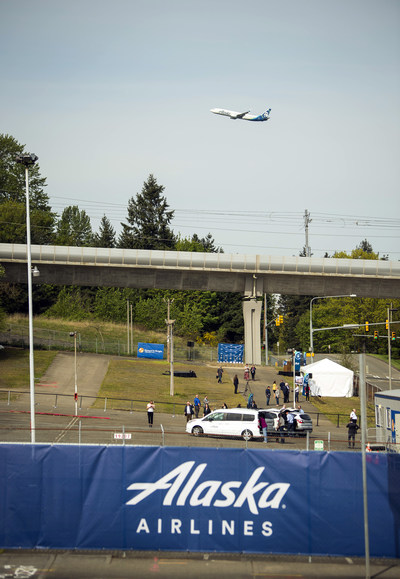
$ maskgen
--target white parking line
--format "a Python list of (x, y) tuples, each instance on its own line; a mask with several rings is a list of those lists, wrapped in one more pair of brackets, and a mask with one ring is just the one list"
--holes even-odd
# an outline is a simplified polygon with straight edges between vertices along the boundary
[(60, 442), (65, 435), (66, 435), (67, 431), (71, 429), (76, 423), (78, 421), (78, 417), (73, 417), (71, 421), (68, 424), (58, 435), (55, 439), (55, 443)]

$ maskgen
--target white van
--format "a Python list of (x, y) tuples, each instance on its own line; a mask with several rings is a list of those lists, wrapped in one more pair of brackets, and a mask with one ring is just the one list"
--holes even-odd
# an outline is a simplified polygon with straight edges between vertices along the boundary
[(205, 435), (241, 437), (245, 440), (250, 440), (253, 438), (263, 438), (259, 430), (258, 419), (259, 411), (255, 409), (235, 408), (231, 409), (222, 409), (213, 411), (205, 417), (191, 420), (186, 424), (186, 431), (194, 436)]

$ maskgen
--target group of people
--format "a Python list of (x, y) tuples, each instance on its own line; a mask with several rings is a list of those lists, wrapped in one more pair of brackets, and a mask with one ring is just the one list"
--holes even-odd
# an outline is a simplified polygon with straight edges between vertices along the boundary
[[(193, 417), (198, 418), (202, 407), (203, 409), (203, 416), (207, 416), (212, 411), (210, 407), (209, 402), (207, 395), (204, 398), (202, 403), (197, 393), (192, 403), (188, 400), (184, 409), (184, 415), (188, 423)], [(222, 407), (227, 408), (226, 402)]]
[[(296, 429), (296, 419), (295, 414), (289, 410), (287, 410), (285, 405), (284, 405), (277, 416), (274, 420), (274, 433), (271, 433), (272, 436), (276, 436), (276, 443), (280, 440), (281, 444), (285, 442), (285, 437), (293, 435)], [(264, 443), (267, 443), (268, 435), (268, 427), (263, 412), (259, 412), (259, 428), (263, 435)], [(300, 413), (298, 414), (303, 414), (304, 410), (298, 405), (296, 410)]]

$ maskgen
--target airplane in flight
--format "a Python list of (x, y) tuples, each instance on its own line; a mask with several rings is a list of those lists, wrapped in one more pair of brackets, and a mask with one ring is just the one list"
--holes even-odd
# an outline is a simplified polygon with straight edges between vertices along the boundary
[(247, 114), (251, 111), (242, 112), (238, 112), (222, 109), (216, 108), (211, 110), (212, 113), (227, 116), (234, 120), (238, 119), (250, 121), (257, 121), (261, 122), (266, 121), (270, 118), (271, 107), (267, 111), (260, 115), (253, 115)]

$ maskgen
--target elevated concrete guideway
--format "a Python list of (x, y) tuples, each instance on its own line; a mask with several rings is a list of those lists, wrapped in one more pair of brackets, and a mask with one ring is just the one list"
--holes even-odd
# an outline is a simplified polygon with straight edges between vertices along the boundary
[[(234, 292), (242, 293), (248, 299), (243, 302), (245, 325), (245, 362), (261, 364), (260, 328), (261, 303), (256, 300), (265, 293), (322, 296), (355, 294), (360, 297), (371, 297), (388, 299), (400, 297), (400, 262), (372, 260), (317, 258), (186, 252), (33, 245), (31, 249), (32, 265), (39, 268), (41, 277), (33, 277), (33, 282), (43, 284), (121, 287)], [(4, 282), (27, 283), (27, 247), (23, 244), (0, 244), (0, 262), (5, 269)]]

